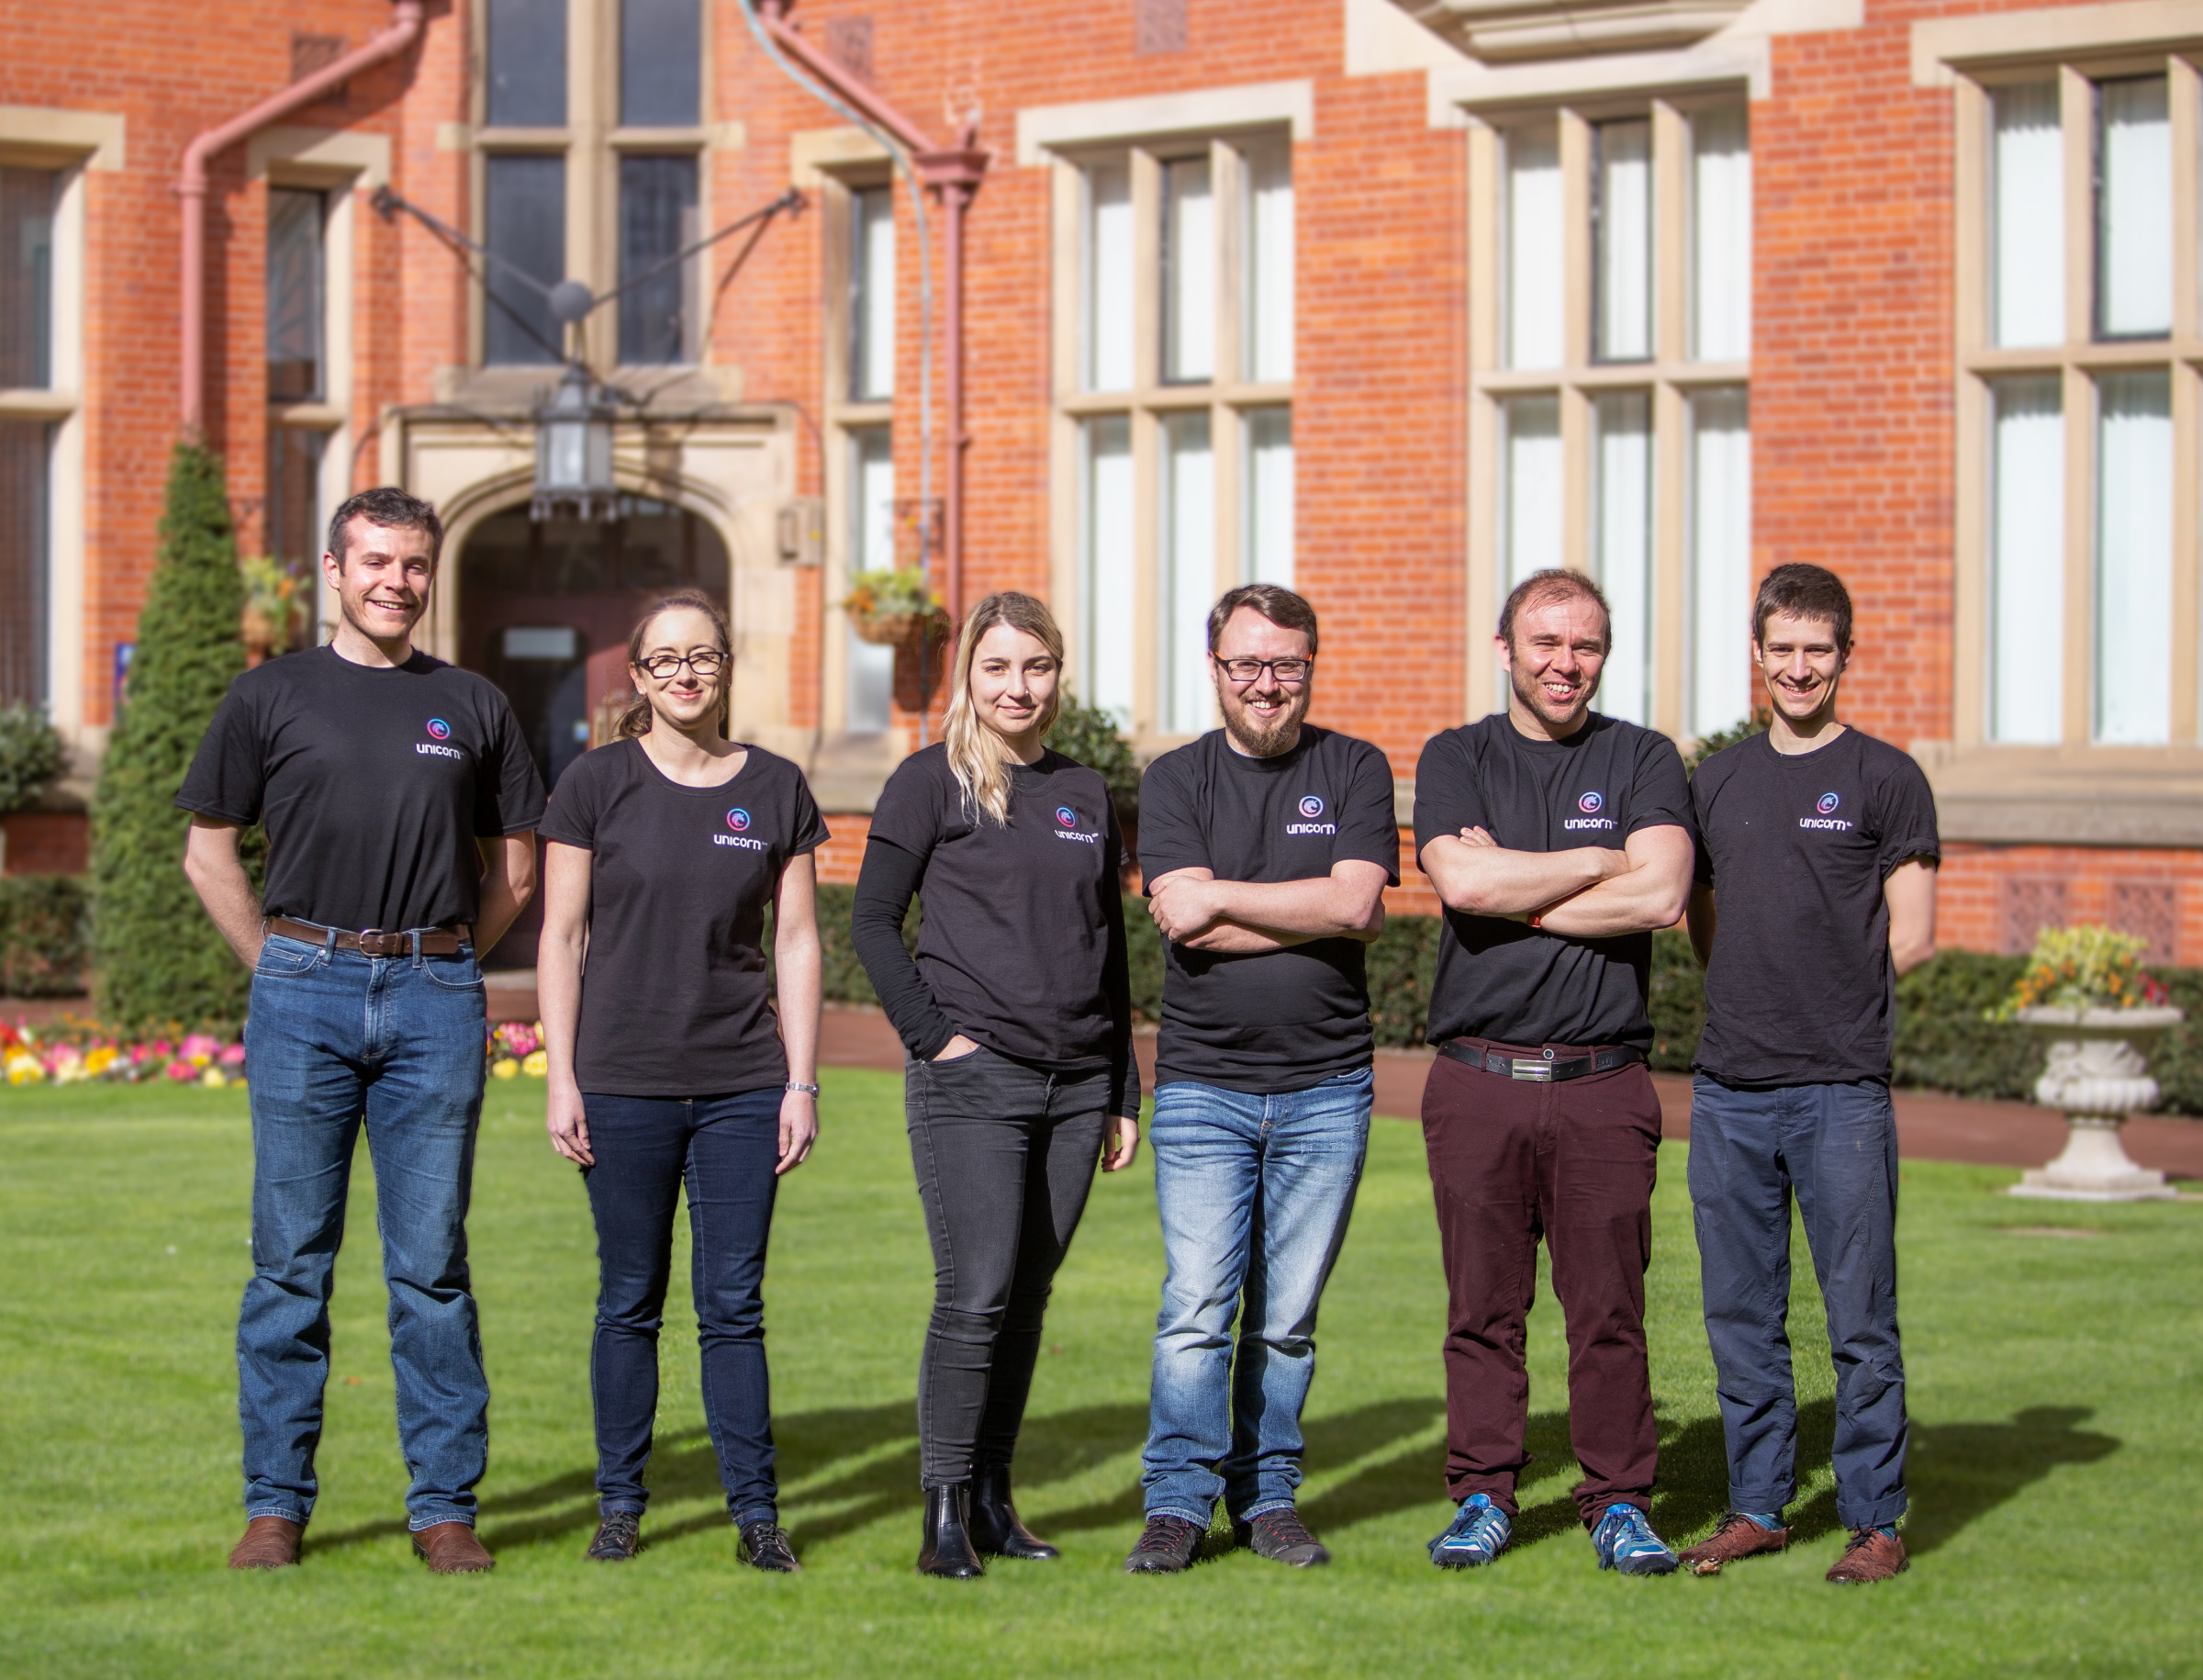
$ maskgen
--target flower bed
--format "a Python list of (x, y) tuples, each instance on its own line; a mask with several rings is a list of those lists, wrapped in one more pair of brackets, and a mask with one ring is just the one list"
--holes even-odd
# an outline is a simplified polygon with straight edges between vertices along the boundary
[[(71, 1016), (48, 1025), (0, 1023), (0, 1068), (9, 1087), (89, 1082), (135, 1083), (156, 1080), (207, 1089), (243, 1088), (246, 1084), (246, 1049), (241, 1040), (226, 1042), (206, 1034), (182, 1034), (133, 1042), (89, 1019)], [(502, 1022), (486, 1029), (485, 1051), (491, 1077), (545, 1076), (548, 1063), (539, 1023)]]

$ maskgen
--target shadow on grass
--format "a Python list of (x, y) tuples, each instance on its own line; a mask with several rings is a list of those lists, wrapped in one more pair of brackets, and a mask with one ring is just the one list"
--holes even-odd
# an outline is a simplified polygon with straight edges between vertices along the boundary
[(1914, 1504), (1905, 1529), (1907, 1551), (1916, 1557), (1933, 1551), (1974, 1521), (2016, 1496), (2060, 1465), (2097, 1463), (2125, 1444), (2110, 1435), (2077, 1428), (2093, 1415), (2092, 1407), (2039, 1406), (2021, 1410), (2008, 1422), (1966, 1422), (1914, 1426), (1907, 1479)]

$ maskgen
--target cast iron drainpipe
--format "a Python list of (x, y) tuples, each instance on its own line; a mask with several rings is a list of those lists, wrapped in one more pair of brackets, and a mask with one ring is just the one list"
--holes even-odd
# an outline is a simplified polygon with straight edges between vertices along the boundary
[(963, 504), (963, 460), (969, 440), (964, 428), (963, 353), (963, 250), (966, 214), (984, 176), (990, 155), (976, 147), (976, 124), (965, 127), (955, 148), (937, 148), (927, 134), (865, 82), (816, 47), (786, 20), (792, 0), (757, 0), (758, 14), (776, 43), (847, 102), (893, 135), (912, 154), (911, 161), (923, 181), (940, 197), (947, 211), (945, 342), (947, 430), (949, 444), (944, 512), (944, 601), (952, 627), (962, 619)]
[(362, 72), (401, 54), (418, 39), (424, 26), (424, 0), (396, 0), (392, 24), (358, 48), (219, 126), (197, 134), (185, 151), (177, 189), (182, 204), (182, 420), (186, 431), (198, 431), (203, 421), (205, 391), (205, 209), (208, 185), (207, 166), (209, 157), (286, 116), (319, 100), (325, 94)]

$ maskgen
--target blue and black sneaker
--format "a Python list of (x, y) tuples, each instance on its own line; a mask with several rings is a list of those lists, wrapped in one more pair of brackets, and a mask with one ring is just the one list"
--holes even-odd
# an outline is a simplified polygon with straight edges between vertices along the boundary
[(1427, 1545), (1430, 1557), (1435, 1565), (1451, 1570), (1489, 1564), (1507, 1544), (1511, 1536), (1511, 1518), (1493, 1503), (1488, 1495), (1480, 1492), (1461, 1503), (1448, 1529)]
[(1644, 1512), (1629, 1503), (1615, 1503), (1606, 1509), (1592, 1536), (1600, 1568), (1632, 1575), (1661, 1575), (1675, 1572), (1679, 1559), (1652, 1530)]

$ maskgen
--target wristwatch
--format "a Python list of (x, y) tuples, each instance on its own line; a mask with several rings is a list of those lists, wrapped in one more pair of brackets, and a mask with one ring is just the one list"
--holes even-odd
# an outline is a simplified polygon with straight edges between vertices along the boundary
[(785, 1091), (790, 1092), (805, 1092), (817, 1096), (820, 1092), (820, 1086), (814, 1083), (808, 1083), (790, 1081), (784, 1086)]

